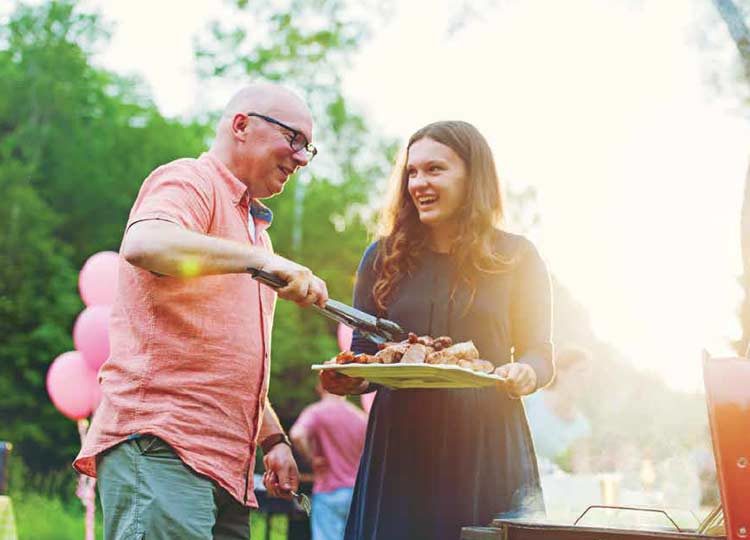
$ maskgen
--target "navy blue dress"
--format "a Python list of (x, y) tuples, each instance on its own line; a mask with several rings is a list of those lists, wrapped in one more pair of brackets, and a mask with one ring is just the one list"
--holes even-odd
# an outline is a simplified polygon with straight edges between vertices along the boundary
[[(351, 540), (397, 540), (434, 539), (458, 540), (461, 526), (487, 525), (494, 516), (544, 510), (532, 442), (521, 400), (510, 399), (502, 389), (395, 389), (379, 388), (370, 415), (365, 443), (344, 538)], [(553, 377), (551, 334), (551, 297), (548, 271), (534, 246), (523, 237), (498, 231), (495, 248), (516, 257), (516, 264), (507, 272), (479, 277), (475, 299), (467, 310), (470, 295), (460, 288), (451, 300), (451, 280), (456, 270), (449, 255), (427, 252), (421, 259), (418, 269), (401, 280), (384, 315), (417, 335), (450, 336), (456, 341), (473, 340), (483, 358), (499, 365), (515, 360), (533, 365), (541, 386)], [(353, 306), (370, 313), (377, 313), (373, 297), (377, 242), (367, 249), (359, 266)], [(352, 347), (355, 352), (375, 353), (375, 345), (355, 333)]]

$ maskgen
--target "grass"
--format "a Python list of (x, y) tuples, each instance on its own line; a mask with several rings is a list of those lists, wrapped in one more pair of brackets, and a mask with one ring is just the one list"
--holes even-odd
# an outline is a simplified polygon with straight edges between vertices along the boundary
[[(18, 536), (18, 540), (80, 540), (84, 538), (84, 525), (85, 510), (83, 504), (75, 495), (77, 475), (69, 468), (44, 474), (30, 473), (21, 459), (16, 459), (10, 469), (9, 492), (12, 502)], [(266, 540), (266, 517), (258, 512), (251, 512), (251, 540)], [(276, 515), (271, 520), (271, 540), (283, 540), (287, 538), (288, 521), (285, 515)], [(96, 539), (104, 539), (102, 525), (102, 511), (97, 497), (96, 520)]]
[[(19, 540), (79, 540), (84, 538), (84, 509), (82, 504), (76, 499), (65, 501), (58, 497), (29, 492), (24, 492), (12, 497), (18, 535)], [(265, 516), (255, 512), (251, 512), (251, 539), (256, 540), (265, 540), (266, 530)], [(287, 536), (287, 516), (275, 516), (271, 521), (271, 540), (285, 540)], [(103, 540), (101, 507), (97, 507), (96, 538)]]

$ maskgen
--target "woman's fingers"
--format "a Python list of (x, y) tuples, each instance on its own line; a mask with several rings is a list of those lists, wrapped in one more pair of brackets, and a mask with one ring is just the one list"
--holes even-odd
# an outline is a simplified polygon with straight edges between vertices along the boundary
[(536, 388), (536, 374), (531, 366), (527, 364), (514, 362), (503, 365), (495, 369), (495, 374), (506, 379), (506, 389), (512, 397), (518, 397), (532, 393)]

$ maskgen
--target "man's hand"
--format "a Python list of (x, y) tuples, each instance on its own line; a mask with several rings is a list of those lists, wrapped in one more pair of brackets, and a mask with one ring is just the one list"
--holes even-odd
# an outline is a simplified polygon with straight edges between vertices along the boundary
[(290, 491), (297, 491), (299, 487), (299, 472), (290, 447), (286, 444), (280, 443), (272, 447), (270, 451), (265, 455), (263, 459), (265, 470), (263, 481), (269, 496), (291, 500), (292, 496)]
[(530, 365), (523, 363), (518, 363), (514, 362), (505, 364), (496, 368), (494, 373), (499, 376), (508, 379), (504, 386), (511, 397), (519, 397), (530, 394), (536, 389), (537, 379), (536, 373)]
[(327, 391), (333, 394), (342, 395), (361, 394), (367, 390), (369, 382), (362, 378), (351, 377), (329, 370), (321, 370), (319, 375), (321, 386)]
[(286, 286), (278, 290), (278, 294), (282, 299), (293, 301), (304, 307), (316, 304), (323, 308), (328, 298), (328, 292), (325, 282), (316, 276), (307, 268), (275, 254), (271, 254), (260, 269), (278, 276), (287, 282)]

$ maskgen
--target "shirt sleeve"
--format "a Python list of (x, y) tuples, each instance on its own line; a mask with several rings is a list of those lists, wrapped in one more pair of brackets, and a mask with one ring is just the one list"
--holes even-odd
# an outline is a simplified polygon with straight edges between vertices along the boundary
[(533, 244), (524, 238), (524, 245), (514, 272), (511, 308), (511, 321), (514, 357), (515, 361), (526, 363), (533, 368), (537, 376), (537, 388), (541, 388), (550, 383), (554, 375), (554, 350), (551, 340), (552, 306), (551, 283), (546, 265)]
[[(376, 278), (376, 273), (374, 265), (376, 259), (377, 247), (377, 241), (368, 247), (362, 258), (358, 270), (354, 290), (353, 307), (360, 310), (373, 315), (377, 315), (377, 310), (373, 294), (373, 288)], [(377, 345), (362, 335), (359, 331), (355, 330), (353, 336), (351, 349), (356, 354), (363, 353), (370, 354), (374, 354), (378, 351)]]
[(209, 184), (196, 174), (188, 170), (184, 166), (166, 165), (156, 171), (144, 182), (129, 217), (127, 228), (140, 221), (157, 219), (172, 222), (186, 229), (206, 234), (210, 228), (213, 194)]
[(307, 432), (310, 433), (314, 432), (316, 426), (317, 420), (317, 415), (314, 408), (309, 406), (304, 409), (303, 410), (298, 417), (292, 429), (296, 428), (298, 429), (302, 429)]

